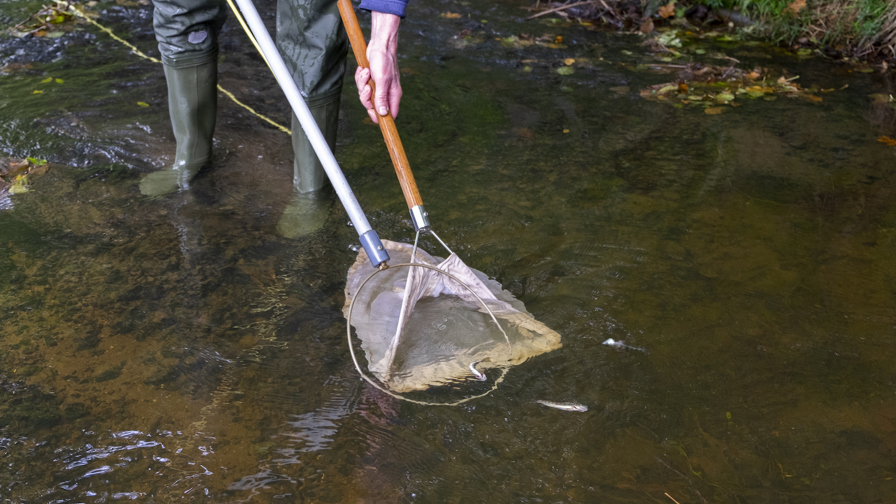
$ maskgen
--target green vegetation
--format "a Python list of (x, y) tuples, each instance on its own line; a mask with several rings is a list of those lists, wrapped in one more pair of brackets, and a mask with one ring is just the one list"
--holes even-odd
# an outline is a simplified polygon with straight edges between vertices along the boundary
[(755, 33), (768, 37), (777, 42), (812, 44), (848, 53), (853, 56), (875, 56), (889, 58), (896, 57), (896, 4), (890, 0), (699, 0), (695, 2), (714, 9), (731, 9), (745, 13), (756, 22)]

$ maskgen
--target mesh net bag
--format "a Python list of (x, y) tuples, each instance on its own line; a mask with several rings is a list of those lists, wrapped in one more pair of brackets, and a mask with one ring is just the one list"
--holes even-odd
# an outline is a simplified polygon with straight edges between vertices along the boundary
[[(430, 265), (459, 279), (466, 287), (444, 274), (422, 267), (393, 267), (372, 275), (376, 271), (362, 249), (348, 273), (344, 313), (354, 328), (367, 358), (369, 371), (390, 390), (399, 393), (415, 391), (477, 378), (472, 366), (479, 372), (516, 365), (530, 358), (561, 347), (560, 335), (532, 317), (523, 304), (482, 272), (469, 268), (453, 253), (445, 261), (418, 249), (412, 262), (412, 245), (382, 240), (393, 263), (421, 263)], [(489, 309), (501, 325), (503, 334), (489, 313)]]

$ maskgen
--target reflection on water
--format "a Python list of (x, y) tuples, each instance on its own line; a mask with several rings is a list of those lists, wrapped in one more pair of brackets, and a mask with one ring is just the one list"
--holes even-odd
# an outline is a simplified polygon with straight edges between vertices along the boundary
[[(651, 58), (639, 41), (548, 20), (521, 24), (515, 0), (464, 7), (420, 0), (403, 27), (402, 136), (435, 226), (469, 265), (493, 276), (563, 337), (564, 347), (513, 368), (495, 394), (454, 409), (400, 403), (358, 380), (344, 341), (344, 276), (356, 253), (356, 235), (335, 206), (323, 231), (293, 240), (278, 235), (277, 222), (290, 199), (291, 155), (288, 139), (222, 98), (213, 167), (199, 175), (189, 191), (158, 200), (140, 198), (137, 183), (145, 173), (165, 167), (172, 153), (162, 72), (89, 28), (43, 46), (27, 69), (23, 41), (0, 40), (0, 153), (50, 159), (53, 167), (0, 211), (0, 437), (6, 470), (0, 472), (0, 494), (15, 502), (77, 502), (199, 500), (218, 502), (598, 502), (840, 502), (888, 502), (896, 493), (892, 456), (896, 448), (894, 349), (894, 150), (874, 139), (896, 133), (896, 111), (868, 95), (893, 93), (893, 74), (865, 74), (751, 47), (742, 64), (784, 68), (807, 84), (839, 89), (820, 102), (751, 100), (718, 116), (639, 99), (638, 89), (670, 79), (635, 67)], [(410, 242), (412, 229), (378, 131), (366, 123), (347, 86), (338, 157), (372, 223), (384, 238)], [(280, 94), (234, 26), (225, 28), (220, 82), (256, 109), (285, 124)], [(147, 7), (110, 4), (100, 19), (128, 33), (146, 51), (153, 47)], [(511, 48), (493, 40), (522, 33), (562, 35), (567, 48)], [(537, 399), (586, 403), (589, 412), (575, 415), (535, 405)], [(0, 7), (1, 19), (15, 19), (34, 2), (14, 1)], [(555, 73), (565, 57), (583, 61), (571, 76)], [(601, 343), (609, 337), (647, 351), (619, 351)], [(47, 75), (66, 83), (32, 93)], [(447, 10), (470, 12), (470, 19), (439, 18)], [(423, 247), (437, 253), (441, 246), (426, 237)]]

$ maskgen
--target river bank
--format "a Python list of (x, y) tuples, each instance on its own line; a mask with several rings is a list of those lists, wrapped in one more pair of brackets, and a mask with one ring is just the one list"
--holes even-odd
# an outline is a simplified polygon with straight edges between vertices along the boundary
[(529, 8), (534, 12), (533, 16), (549, 15), (617, 27), (621, 31), (649, 34), (659, 30), (677, 30), (699, 32), (723, 32), (742, 41), (756, 40), (776, 44), (795, 51), (815, 51), (833, 59), (850, 59), (892, 66), (896, 59), (896, 4), (875, 0), (843, 0), (829, 1), (797, 0), (790, 1), (720, 0), (566, 0), (562, 2), (542, 2), (538, 0)]

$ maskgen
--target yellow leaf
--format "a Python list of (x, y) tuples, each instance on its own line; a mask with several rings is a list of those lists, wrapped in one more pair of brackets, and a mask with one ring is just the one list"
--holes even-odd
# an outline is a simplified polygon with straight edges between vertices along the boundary
[(711, 108), (707, 108), (703, 111), (707, 114), (712, 115), (717, 115), (722, 113), (724, 108), (720, 107), (709, 107)]
[(144, 102), (137, 102), (137, 105), (141, 107), (149, 107), (149, 104), (148, 104)]
[(29, 191), (27, 175), (23, 175), (19, 174), (21, 175), (17, 175), (15, 180), (8, 190), (8, 194), (17, 194), (27, 192)]
[(459, 13), (446, 12), (441, 14), (440, 15), (440, 16), (448, 19), (458, 19), (462, 17)]
[(563, 132), (564, 134), (569, 133), (570, 130), (568, 129), (564, 129)]
[(43, 94), (43, 91), (41, 90), (34, 90), (32, 94)]
[(64, 82), (64, 80), (62, 79), (56, 78), (55, 81), (57, 84), (63, 84)]
[(39, 83), (42, 83), (40, 84), (49, 83), (53, 81), (53, 78), (51, 77), (47, 77), (47, 78), (43, 80)]
[(574, 64), (576, 60), (573, 58), (568, 58), (564, 60), (564, 64), (568, 66), (572, 65)]
[(888, 146), (896, 146), (896, 140), (886, 136), (882, 136), (877, 139), (878, 143), (879, 142), (885, 143)]
[(554, 40), (554, 44), (561, 44), (563, 40), (563, 37), (561, 36), (556, 36)]

